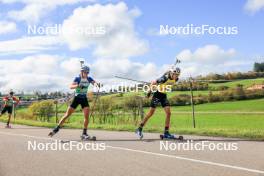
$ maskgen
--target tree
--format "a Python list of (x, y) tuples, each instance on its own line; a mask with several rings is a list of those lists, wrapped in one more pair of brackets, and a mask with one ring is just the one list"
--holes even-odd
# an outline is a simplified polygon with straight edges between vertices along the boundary
[(131, 96), (127, 98), (126, 98), (124, 102), (124, 109), (125, 109), (132, 112), (133, 120), (134, 123), (137, 124), (137, 120), (139, 120), (137, 118), (141, 109), (139, 108), (142, 108), (142, 98), (137, 96)]
[[(102, 124), (107, 122), (108, 119), (109, 121), (112, 116), (113, 118), (113, 112), (112, 114), (113, 108), (114, 103), (112, 97), (99, 97), (97, 101), (95, 105), (96, 105), (94, 109), (94, 111), (97, 111), (99, 119), (99, 123)], [(93, 117), (93, 123), (94, 121), (94, 115)]]
[(260, 63), (255, 62), (254, 65), (254, 71), (257, 72), (264, 72), (264, 62)]
[(54, 102), (50, 100), (46, 100), (44, 101), (36, 102), (30, 105), (29, 110), (29, 111), (33, 116), (38, 117), (39, 117), (41, 121), (49, 121), (52, 116), (54, 112), (53, 102), (54, 104)]
[(243, 85), (239, 84), (238, 83), (234, 91), (235, 99), (238, 100), (242, 100), (246, 98), (245, 92), (243, 88)]

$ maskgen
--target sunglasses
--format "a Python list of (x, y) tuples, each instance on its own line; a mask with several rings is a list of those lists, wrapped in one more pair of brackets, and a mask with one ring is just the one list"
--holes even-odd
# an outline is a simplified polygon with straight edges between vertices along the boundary
[(174, 72), (171, 74), (178, 76), (181, 74)]

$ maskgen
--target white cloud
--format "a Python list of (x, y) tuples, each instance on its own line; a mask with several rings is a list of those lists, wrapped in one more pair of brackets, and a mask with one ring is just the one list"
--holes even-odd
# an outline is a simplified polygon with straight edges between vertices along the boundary
[(14, 32), (16, 31), (16, 23), (12, 22), (4, 21), (0, 21), (0, 35), (3, 34)]
[(192, 76), (205, 75), (211, 73), (222, 73), (240, 71), (240, 72), (249, 71), (252, 63), (247, 60), (243, 58), (237, 53), (235, 49), (231, 48), (226, 50), (223, 49), (217, 45), (206, 45), (200, 48), (199, 48), (192, 52), (191, 50), (187, 49), (184, 50), (180, 52), (177, 56), (178, 58), (182, 60), (182, 62), (180, 65), (182, 69), (182, 73), (181, 77), (189, 77), (191, 74)]
[[(98, 59), (93, 63), (91, 65), (91, 73), (94, 77), (105, 85), (109, 86), (110, 85), (120, 85), (123, 83), (127, 85), (133, 85), (137, 82), (115, 78), (115, 76), (119, 76), (141, 81), (147, 81), (147, 82), (155, 79), (162, 75), (164, 70), (164, 67), (158, 68), (155, 64), (150, 62), (146, 63), (134, 62), (128, 59)], [(166, 70), (168, 69), (167, 67)]]
[(132, 62), (131, 60), (127, 59), (97, 59), (91, 66), (93, 70), (96, 77), (105, 79), (108, 78), (112, 78), (116, 75), (126, 76), (131, 78), (144, 80), (147, 79), (153, 79), (156, 75), (157, 77), (157, 66), (152, 63), (147, 63), (145, 64), (137, 62)]
[(236, 52), (233, 48), (226, 50), (226, 51), (218, 46), (219, 45), (207, 45), (205, 46), (197, 49), (192, 53), (190, 49), (186, 49), (180, 52), (180, 53), (176, 56), (180, 58), (185, 62), (200, 62), (204, 64), (209, 63), (213, 64), (217, 63), (221, 63), (235, 56)]
[[(17, 60), (9, 60), (11, 59), (0, 60), (0, 74), (1, 78), (0, 85), (0, 91), (6, 91), (11, 88), (17, 91), (21, 91), (30, 92), (37, 90), (44, 91), (55, 91), (60, 90), (65, 91), (69, 91), (68, 86), (73, 79), (74, 76), (77, 76), (79, 70), (74, 67), (79, 64), (79, 60), (76, 58), (63, 58), (59, 56), (45, 55), (36, 55), (34, 56), (30, 56)], [(66, 64), (70, 62), (72, 65), (72, 67)], [(76, 71), (75, 74), (72, 70)], [(75, 62), (72, 61), (75, 60)]]
[(47, 15), (53, 10), (57, 8), (58, 6), (76, 4), (76, 3), (85, 2), (92, 2), (96, 0), (55, 0), (57, 1), (51, 0), (44, 0), (46, 1), (38, 0), (0, 0), (0, 2), (5, 3), (22, 3), (25, 5), (22, 9), (18, 10), (13, 10), (9, 12), (8, 11), (8, 16), (13, 19), (19, 21), (25, 21), (28, 23), (37, 23), (41, 19)]
[(67, 76), (71, 76), (79, 72), (80, 66), (80, 58), (69, 58), (71, 59), (63, 60), (60, 64), (60, 68), (65, 72)]
[(247, 0), (247, 1), (244, 7), (245, 10), (250, 13), (253, 14), (259, 11), (264, 9), (264, 1), (262, 0)]
[[(70, 91), (68, 87), (71, 82), (72, 82), (73, 78), (79, 74), (80, 66), (79, 58), (69, 58), (53, 55), (36, 55), (30, 56), (21, 59), (13, 60), (6, 59), (4, 60), (0, 60), (0, 91), (6, 91), (12, 88), (17, 91), (22, 90), (26, 92), (31, 92), (35, 90), (48, 91)], [(167, 71), (172, 65), (157, 65), (151, 62), (147, 63), (134, 62), (128, 59), (97, 59), (94, 61), (86, 64), (91, 67), (91, 76), (96, 80), (106, 85), (116, 85), (122, 82), (131, 83), (131, 82), (115, 78), (113, 77), (116, 75), (144, 81), (150, 81), (157, 78)], [(210, 73), (221, 73), (231, 71), (247, 71), (250, 63), (240, 59), (235, 54), (233, 58), (223, 59), (223, 62), (207, 61), (205, 62), (198, 59), (194, 60), (185, 60), (185, 57), (181, 56), (182, 63), (179, 65), (182, 70), (181, 80), (191, 75), (193, 76), (204, 75)], [(206, 46), (189, 53), (194, 58), (200, 57), (200, 52), (204, 51), (211, 53)], [(228, 56), (229, 50), (224, 50), (219, 47), (219, 52), (214, 52), (216, 57), (213, 58), (220, 58), (216, 55)]]
[[(73, 15), (64, 21), (63, 26), (63, 36), (68, 44), (71, 50), (75, 50), (83, 48), (94, 47), (94, 51), (93, 54), (98, 57), (109, 58), (126, 58), (143, 54), (148, 50), (148, 46), (147, 42), (139, 38), (136, 33), (134, 29), (134, 19), (140, 15), (140, 11), (136, 8), (129, 10), (125, 3), (121, 2), (117, 4), (113, 4), (101, 5), (100, 4), (90, 5), (84, 8), (78, 8), (74, 10)], [(84, 29), (90, 27), (101, 27), (105, 30), (105, 34), (98, 35), (94, 36), (87, 34), (76, 32), (71, 29)]]
[[(35, 90), (48, 91), (70, 91), (68, 87), (71, 82), (72, 82), (74, 77), (78, 75), (80, 70), (80, 65), (79, 58), (65, 58), (60, 56), (52, 55), (36, 55), (30, 56), (21, 59), (11, 60), (7, 59), (3, 60), (0, 60), (0, 91), (6, 91), (12, 88), (17, 91), (31, 92)], [(111, 85), (126, 81), (114, 78), (115, 75), (124, 76), (135, 79), (149, 81), (156, 78), (161, 75), (160, 69), (158, 70), (157, 66), (152, 63), (147, 63), (145, 64), (137, 62), (133, 62), (127, 59), (116, 60), (106, 59), (99, 59), (91, 63), (87, 64), (91, 67), (91, 75), (94, 79), (99, 81), (106, 85)]]
[(62, 44), (62, 42), (59, 37), (49, 36), (36, 36), (34, 37), (24, 37), (17, 39), (4, 41), (0, 41), (0, 55), (9, 55), (20, 54), (35, 53), (46, 50), (50, 50), (55, 49), (58, 45)]
[(25, 21), (28, 23), (32, 24), (36, 23), (49, 12), (55, 9), (55, 7), (50, 5), (42, 4), (28, 4), (21, 10), (15, 10), (8, 12), (8, 17), (17, 21)]
[(9, 4), (11, 3), (15, 3), (32, 4), (38, 4), (55, 5), (60, 5), (73, 4), (81, 2), (93, 2), (96, 0), (55, 0), (57, 1), (51, 0), (44, 0), (46, 1), (40, 0), (0, 0), (0, 2)]
[(2, 79), (2, 82), (0, 86), (0, 91), (5, 91), (11, 88), (15, 90), (32, 91), (36, 90), (51, 89), (56, 89), (64, 80), (58, 77), (53, 71), (57, 70), (57, 66), (59, 58), (55, 57), (51, 57), (46, 55), (41, 56), (27, 57), (21, 60), (0, 60), (0, 75)]
[[(91, 48), (95, 57), (99, 58), (120, 59), (127, 58), (144, 54), (148, 49), (148, 43), (139, 37), (134, 28), (134, 19), (142, 13), (137, 8), (129, 9), (125, 3), (121, 2), (116, 4), (99, 5), (101, 4), (90, 5), (84, 8), (80, 7), (75, 9), (72, 15), (65, 20), (64, 20), (62, 28), (62, 35), (57, 37), (43, 36), (27, 37), (6, 41), (0, 41), (0, 55), (28, 53), (34, 53), (45, 50), (53, 49), (58, 45), (64, 43), (68, 44), (71, 50), (77, 50), (85, 48)], [(21, 1), (27, 4), (25, 8), (28, 8), (29, 14), (16, 14), (21, 18), (29, 19), (34, 21), (39, 19), (39, 14), (46, 13), (46, 10), (41, 8), (47, 8), (50, 6), (58, 5), (76, 2), (71, 0), (67, 1), (59, 1), (53, 4), (49, 1), (45, 2), (33, 0), (29, 1)], [(84, 29), (88, 27), (99, 27), (104, 27), (106, 33), (103, 35), (92, 36), (88, 34), (85, 34), (74, 31), (74, 29)], [(10, 2), (17, 2), (16, 0)], [(42, 3), (45, 3), (44, 7)]]

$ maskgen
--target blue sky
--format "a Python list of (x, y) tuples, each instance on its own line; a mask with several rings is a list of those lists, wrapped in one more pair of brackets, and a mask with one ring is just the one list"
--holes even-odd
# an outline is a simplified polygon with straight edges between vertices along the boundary
[[(24, 0), (20, 1), (16, 0), (9, 4), (7, 0), (0, 0), (0, 65), (1, 69), (10, 60), (16, 61), (22, 68), (28, 57), (35, 58), (35, 61), (43, 63), (40, 58), (50, 57), (58, 64), (70, 63), (79, 58), (85, 58), (87, 62), (94, 70), (94, 75), (103, 81), (111, 79), (111, 75), (117, 74), (130, 75), (142, 79), (152, 79), (160, 74), (173, 63), (176, 56), (181, 56), (183, 76), (205, 74), (213, 72), (244, 71), (250, 71), (255, 61), (263, 61), (264, 21), (264, 3), (260, 0), (224, 0), (220, 1), (214, 0), (168, 0), (164, 1), (158, 0), (151, 1), (143, 0), (111, 1), (81, 0), (77, 1), (69, 0), (61, 0), (57, 2), (48, 1)], [(48, 38), (44, 35), (37, 36), (27, 35), (27, 29), (28, 25), (42, 26), (48, 24), (62, 24), (66, 26), (77, 25), (100, 24), (110, 26), (108, 35), (98, 39), (91, 39), (77, 35)], [(190, 35), (159, 35), (160, 25), (179, 26), (186, 26), (188, 23), (197, 26), (206, 25), (231, 27), (235, 25), (238, 29), (238, 35)], [(111, 69), (105, 69), (97, 68), (100, 62), (110, 66), (114, 63), (124, 63), (123, 68), (118, 64)], [(13, 84), (23, 90), (23, 86), (13, 83), (7, 86), (3, 86), (9, 78), (5, 76), (5, 81), (0, 82), (0, 89), (5, 90)], [(70, 67), (63, 74), (54, 72), (62, 77), (73, 74)], [(115, 20), (119, 24), (111, 24), (106, 18)], [(22, 74), (26, 74), (28, 69), (21, 68)], [(42, 76), (49, 74), (44, 71)], [(0, 74), (7, 74), (3, 70)], [(66, 83), (69, 79), (62, 81)], [(72, 70), (77, 69), (76, 65)], [(86, 16), (89, 20), (85, 21)]]
[[(219, 1), (204, 0), (198, 1), (192, 0), (182, 1), (169, 0), (164, 3), (160, 3), (160, 1), (151, 1), (151, 3), (146, 3), (143, 1), (127, 1), (128, 5), (132, 7), (136, 4), (144, 13), (136, 22), (142, 29), (154, 28), (158, 29), (160, 24), (177, 25), (194, 24), (199, 25), (206, 24), (224, 26), (239, 26), (239, 34), (235, 36), (224, 36), (220, 35), (211, 36), (207, 35), (198, 37), (189, 36), (185, 37), (160, 37), (146, 36), (152, 46), (160, 49), (164, 52), (157, 52), (153, 55), (149, 54), (151, 56), (159, 56), (165, 60), (173, 58), (176, 53), (186, 48), (193, 50), (197, 48), (210, 43), (219, 45), (223, 48), (234, 48), (243, 54), (248, 55), (263, 54), (263, 45), (264, 37), (263, 33), (264, 29), (264, 10), (254, 15), (250, 15), (243, 9), (246, 1), (242, 0), (237, 0), (231, 1), (227, 0)], [(175, 42), (176, 46), (171, 46), (169, 42)]]

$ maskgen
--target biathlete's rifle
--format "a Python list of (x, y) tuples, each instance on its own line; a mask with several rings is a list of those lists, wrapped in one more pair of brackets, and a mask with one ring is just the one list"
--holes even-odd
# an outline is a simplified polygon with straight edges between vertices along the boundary
[(14, 103), (16, 103), (13, 99), (12, 101), (12, 107), (13, 113), (14, 123), (16, 119), (16, 104)]
[[(91, 110), (91, 112), (89, 118), (93, 117), (94, 112), (97, 101), (99, 97), (100, 87), (99, 85), (98, 87), (97, 94), (95, 100), (93, 104), (93, 106)], [(81, 68), (82, 68), (84, 64), (84, 60), (80, 60), (80, 62)]]
[(81, 68), (82, 68), (84, 64), (84, 60), (82, 59), (81, 58), (80, 63)]
[[(65, 98), (64, 97), (64, 102), (67, 103), (75, 96), (75, 93), (73, 93), (71, 94)], [(81, 58), (80, 61), (80, 68), (82, 68), (84, 64), (84, 62), (85, 62), (83, 58)], [(63, 105), (62, 103), (62, 105), (57, 108), (60, 109)], [(56, 99), (55, 102), (58, 102), (59, 99)]]
[(176, 59), (174, 65), (175, 66), (180, 63), (182, 62), (176, 57)]
[(175, 63), (173, 64), (171, 68), (174, 68), (172, 69), (176, 68), (177, 64), (180, 64), (181, 62), (176, 56), (175, 61)]

